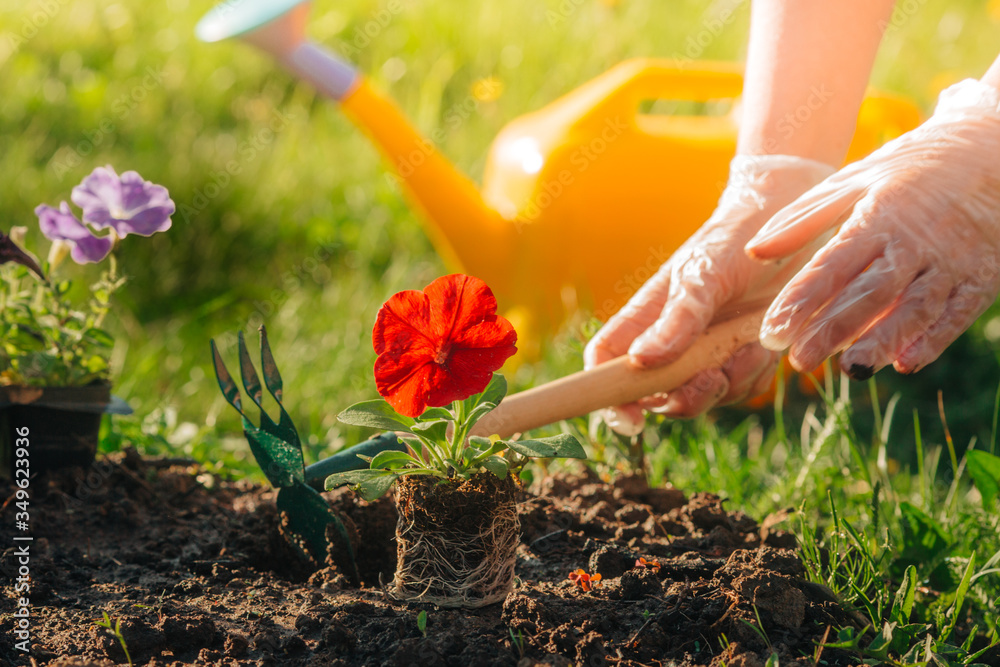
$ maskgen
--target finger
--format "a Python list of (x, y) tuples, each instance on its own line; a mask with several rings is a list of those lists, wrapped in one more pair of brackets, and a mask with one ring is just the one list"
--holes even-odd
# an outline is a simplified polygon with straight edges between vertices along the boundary
[(705, 329), (714, 314), (714, 307), (707, 310), (705, 306), (683, 300), (677, 300), (667, 305), (662, 314), (653, 324), (632, 343), (628, 350), (632, 364), (641, 368), (654, 368), (672, 363), (684, 353)]
[(628, 351), (632, 363), (639, 367), (649, 368), (669, 364), (681, 356), (708, 325), (714, 316), (719, 305), (731, 298), (736, 278), (730, 274), (730, 267), (721, 266), (712, 247), (712, 238), (707, 237), (703, 244), (692, 248), (682, 265), (672, 273), (668, 299), (659, 317), (630, 347)]
[(846, 226), (816, 254), (782, 290), (769, 307), (764, 317), (760, 334), (760, 342), (765, 348), (777, 351), (786, 349), (800, 334), (814, 314), (868, 267), (882, 252), (889, 239), (888, 235), (867, 233), (858, 225)]
[(637, 435), (642, 432), (644, 426), (645, 420), (642, 410), (636, 403), (607, 408), (601, 412), (602, 418), (609, 428), (622, 435), (629, 436)]
[(774, 384), (778, 365), (781, 361), (781, 355), (776, 353), (774, 361), (770, 367), (760, 374), (751, 388), (743, 400), (748, 400), (763, 394), (771, 389)]
[(923, 335), (907, 347), (894, 362), (895, 369), (902, 373), (913, 373), (932, 362), (978, 318), (993, 303), (996, 293), (996, 285), (985, 287), (981, 284), (964, 283), (953, 290), (949, 296), (943, 313), (927, 330)]
[(850, 377), (861, 380), (866, 379), (885, 366), (890, 364), (901, 355), (904, 350), (930, 329), (931, 325), (937, 321), (945, 310), (951, 286), (950, 282), (946, 281), (938, 270), (928, 270), (916, 278), (887, 313), (864, 332), (840, 357), (841, 366)]
[(859, 185), (852, 187), (850, 177), (856, 169), (847, 168), (809, 191), (794, 202), (781, 210), (745, 245), (745, 251), (750, 257), (759, 261), (772, 261), (791, 255), (806, 246), (814, 239), (839, 224), (849, 213), (851, 209), (865, 194), (863, 181), (858, 181)]
[(669, 266), (665, 263), (637, 292), (598, 332), (588, 343), (584, 352), (584, 368), (589, 369), (596, 365), (625, 354), (634, 340), (656, 321), (669, 294)]
[(807, 371), (817, 367), (827, 358), (841, 349), (864, 331), (886, 311), (914, 279), (918, 272), (917, 259), (909, 249), (890, 244), (882, 256), (875, 259), (865, 271), (859, 275), (838, 294), (811, 319), (790, 349), (789, 359), (796, 370)]
[(781, 354), (765, 349), (755, 342), (741, 348), (735, 354), (731, 365), (723, 369), (729, 379), (730, 384), (729, 391), (719, 400), (718, 405), (725, 405), (738, 402), (748, 397), (762, 374), (767, 375), (769, 381), (773, 374), (773, 370)]
[(685, 384), (668, 394), (667, 400), (664, 404), (652, 411), (673, 418), (683, 419), (692, 418), (702, 414), (718, 403), (720, 399), (729, 392), (729, 380), (722, 368), (712, 368), (700, 372)]
[(669, 400), (669, 392), (657, 392), (657, 393), (641, 399), (636, 403), (643, 409), (652, 412), (654, 412), (662, 408)]
[[(759, 383), (760, 374), (772, 371), (780, 356), (753, 343), (742, 347), (734, 353), (730, 362), (723, 366), (722, 370), (728, 379), (729, 389), (720, 399), (716, 395), (718, 387), (711, 376), (700, 378), (694, 378), (682, 387), (670, 392), (661, 392), (640, 400), (639, 405), (648, 411), (673, 417), (684, 417), (696, 415), (706, 411), (712, 407), (737, 402), (749, 395), (755, 385)], [(667, 406), (675, 399), (672, 405)], [(770, 382), (770, 376), (766, 379)]]

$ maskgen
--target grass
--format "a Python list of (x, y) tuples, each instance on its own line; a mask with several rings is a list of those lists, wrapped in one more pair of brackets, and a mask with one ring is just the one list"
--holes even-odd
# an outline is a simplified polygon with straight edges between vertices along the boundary
[[(394, 291), (423, 285), (446, 270), (372, 148), (338, 111), (249, 49), (235, 44), (205, 45), (193, 40), (193, 25), (212, 0), (33, 2), (0, 5), (0, 211), (4, 224), (34, 225), (32, 211), (39, 202), (55, 204), (94, 166), (109, 163), (167, 185), (181, 208), (170, 233), (128, 242), (122, 270), (132, 278), (117, 309), (116, 391), (136, 407), (136, 416), (105, 427), (104, 449), (136, 444), (149, 453), (190, 456), (225, 474), (242, 475), (254, 469), (234, 412), (223, 402), (212, 377), (207, 343), (264, 320), (286, 381), (286, 402), (306, 441), (308, 462), (356, 441), (365, 434), (335, 422), (340, 408), (372, 395), (370, 325), (379, 304)], [(931, 652), (956, 665), (997, 634), (998, 534), (994, 468), (1000, 310), (993, 309), (937, 363), (910, 379), (883, 372), (870, 386), (841, 383), (831, 371), (818, 398), (791, 397), (772, 412), (725, 411), (690, 423), (662, 422), (647, 430), (645, 455), (653, 481), (668, 480), (684, 490), (720, 492), (758, 519), (789, 508), (813, 577), (828, 584), (872, 622), (865, 640), (843, 635), (829, 641), (853, 646), (873, 661), (927, 662)], [(709, 35), (699, 58), (739, 59), (744, 49), (749, 3), (637, 0), (515, 0), (457, 4), (408, 0), (352, 58), (428, 133), (443, 127), (442, 151), (479, 178), (491, 139), (507, 121), (554, 99), (624, 58), (641, 55), (673, 57), (696, 35)], [(874, 85), (910, 96), (928, 110), (938, 90), (957, 79), (981, 74), (996, 54), (1000, 4), (994, 0), (901, 0), (872, 77)], [(312, 37), (342, 51), (389, 5), (371, 0), (317, 1), (310, 28)], [(539, 364), (521, 366), (511, 384), (520, 389), (579, 368), (580, 326), (567, 330)], [(502, 83), (502, 93), (458, 125), (445, 124), (445, 114), (479, 81), (490, 77)], [(614, 438), (599, 430), (590, 441), (596, 464), (608, 472), (628, 465)], [(731, 21), (713, 22), (726, 6), (736, 8)], [(81, 269), (76, 286), (84, 289), (95, 276)], [(236, 177), (223, 175), (231, 159), (240, 165)], [(589, 425), (579, 420), (565, 427), (588, 433)], [(939, 416), (940, 390), (949, 430)]]

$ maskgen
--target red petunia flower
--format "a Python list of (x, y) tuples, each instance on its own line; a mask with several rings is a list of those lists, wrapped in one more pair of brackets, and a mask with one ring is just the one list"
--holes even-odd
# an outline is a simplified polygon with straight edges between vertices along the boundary
[(398, 413), (417, 418), (428, 406), (441, 407), (483, 391), (491, 380), (494, 371), (516, 352), (516, 333), (508, 320), (496, 315), (497, 302), (490, 288), (481, 279), (454, 273), (435, 280), (422, 291), (410, 290), (396, 293), (380, 308), (373, 332), (373, 344), (377, 355), (374, 371), (378, 392)]

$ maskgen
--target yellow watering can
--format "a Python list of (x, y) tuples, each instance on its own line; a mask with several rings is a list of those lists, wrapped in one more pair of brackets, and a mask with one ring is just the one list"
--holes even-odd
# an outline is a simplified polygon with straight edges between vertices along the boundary
[[(670, 116), (639, 113), (642, 101), (662, 99), (702, 102), (737, 99), (742, 89), (741, 65), (700, 61), (682, 68), (658, 59), (627, 60), (542, 109), (510, 122), (491, 145), (481, 191), (406, 120), (399, 108), (354, 67), (304, 37), (309, 5), (301, 0), (229, 0), (212, 9), (195, 28), (200, 39), (211, 42), (238, 36), (273, 55), (281, 64), (341, 104), (347, 114), (371, 137), (400, 174), (410, 197), (422, 211), (433, 244), (449, 268), (480, 277), (492, 287), (504, 312), (519, 330), (519, 347), (533, 357), (543, 336), (552, 332), (581, 305), (605, 320), (709, 217), (721, 193), (735, 149), (738, 113), (715, 116)], [(893, 96), (872, 93), (863, 103), (848, 161), (864, 156), (886, 140), (917, 126), (920, 114), (912, 103)]]

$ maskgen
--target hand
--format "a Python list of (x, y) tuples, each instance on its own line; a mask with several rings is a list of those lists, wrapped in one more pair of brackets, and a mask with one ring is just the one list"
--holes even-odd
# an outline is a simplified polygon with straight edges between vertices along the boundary
[[(773, 296), (808, 256), (766, 266), (748, 259), (742, 248), (773, 214), (836, 170), (831, 166), (798, 157), (766, 156), (737, 156), (731, 164), (729, 182), (713, 215), (658, 271), (594, 337), (585, 350), (585, 365), (587, 369), (628, 352), (633, 364), (643, 367), (664, 366), (681, 356), (725, 307)], [(680, 389), (607, 411), (604, 418), (614, 430), (628, 434), (637, 434), (643, 426), (642, 408), (677, 417), (693, 417), (720, 403), (737, 401), (763, 391), (771, 380), (778, 356), (755, 343), (742, 347), (724, 367), (703, 370)]]
[(918, 128), (890, 142), (866, 158), (841, 170), (775, 216), (746, 246), (750, 257), (771, 261), (791, 255), (841, 224), (839, 231), (786, 286), (767, 311), (761, 333), (762, 344), (773, 351), (791, 347), (790, 360), (797, 369), (811, 369), (832, 354), (847, 347), (839, 363), (853, 378), (864, 379), (891, 362), (899, 372), (912, 373), (936, 359), (994, 300), (1000, 287), (1000, 89), (969, 79), (944, 90), (933, 116)]

